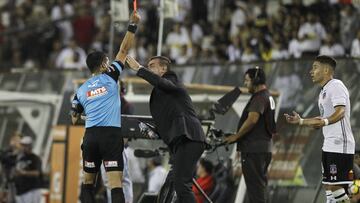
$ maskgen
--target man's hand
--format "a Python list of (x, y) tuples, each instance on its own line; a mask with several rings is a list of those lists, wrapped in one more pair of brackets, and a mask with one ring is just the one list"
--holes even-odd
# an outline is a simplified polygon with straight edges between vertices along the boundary
[(235, 134), (224, 138), (224, 140), (227, 144), (231, 144), (236, 142), (237, 141), (239, 137)]
[(138, 71), (141, 65), (132, 57), (128, 55), (126, 58), (126, 63), (132, 70), (137, 71)]
[(291, 124), (299, 124), (301, 118), (299, 114), (297, 112), (293, 111), (293, 115), (285, 114), (284, 115), (286, 119), (287, 122)]
[(135, 11), (134, 11), (131, 16), (131, 23), (133, 23), (138, 24), (138, 23), (141, 19), (140, 15)]

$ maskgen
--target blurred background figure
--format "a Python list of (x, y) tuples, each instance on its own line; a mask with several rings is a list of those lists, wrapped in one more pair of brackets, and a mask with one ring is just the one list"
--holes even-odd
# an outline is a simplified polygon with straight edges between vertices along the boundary
[(336, 41), (335, 41), (334, 37), (330, 32), (324, 40), (324, 44), (320, 47), (320, 50), (319, 55), (326, 55), (334, 57), (340, 57), (345, 55), (345, 50), (343, 46), (339, 43)]
[(30, 136), (23, 136), (20, 141), (21, 147), (21, 151), (17, 158), (15, 173), (16, 200), (16, 203), (39, 203), (41, 199), (41, 190), (40, 190), (42, 182), (41, 160), (39, 156), (38, 156), (32, 152), (32, 147), (33, 141)]
[[(215, 183), (213, 175), (213, 170), (214, 166), (213, 166), (212, 162), (206, 159), (200, 159), (196, 173), (197, 177), (196, 181), (200, 186), (203, 191), (208, 195), (210, 195), (214, 188), (215, 184)], [(195, 196), (197, 203), (206, 203), (205, 198), (195, 186), (193, 186), (192, 189), (195, 195)]]
[(165, 169), (162, 165), (162, 159), (159, 155), (159, 157), (155, 157), (149, 160), (147, 164), (148, 174), (148, 183), (147, 192), (156, 193), (158, 193), (160, 190), (165, 180), (167, 175), (167, 171)]
[(56, 68), (65, 69), (84, 69), (86, 66), (86, 61), (85, 63), (86, 58), (86, 54), (84, 50), (80, 47), (79, 47), (74, 39), (71, 39), (66, 47), (63, 48), (60, 52), (56, 60)]
[(323, 25), (319, 22), (317, 18), (314, 14), (310, 12), (307, 15), (306, 21), (301, 25), (299, 29), (298, 34), (301, 44), (303, 55), (303, 57), (314, 57), (318, 54), (321, 44), (321, 40), (325, 39), (326, 35), (326, 32)]
[(352, 41), (351, 52), (351, 56), (356, 58), (360, 58), (360, 28), (357, 33), (357, 37)]

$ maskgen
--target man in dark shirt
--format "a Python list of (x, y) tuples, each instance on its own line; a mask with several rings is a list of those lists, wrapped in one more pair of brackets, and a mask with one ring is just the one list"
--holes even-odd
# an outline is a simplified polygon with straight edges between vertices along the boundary
[(266, 203), (267, 169), (271, 160), (272, 136), (276, 131), (276, 126), (274, 117), (275, 111), (275, 103), (265, 84), (266, 80), (264, 71), (257, 67), (248, 70), (245, 74), (245, 85), (249, 90), (252, 95), (243, 112), (239, 122), (237, 134), (230, 136), (225, 139), (228, 143), (232, 143), (237, 142), (237, 150), (241, 152), (242, 170), (245, 178), (245, 182), (248, 189), (248, 196), (251, 203)]
[(15, 176), (16, 198), (16, 203), (39, 203), (41, 199), (41, 193), (40, 189), (41, 185), (41, 161), (39, 157), (32, 152), (32, 138), (28, 136), (24, 136), (20, 141), (22, 150), (17, 159)]
[(170, 179), (173, 180), (179, 203), (195, 203), (196, 201), (192, 189), (192, 178), (195, 172), (197, 162), (204, 150), (204, 146), (205, 136), (199, 120), (196, 115), (191, 99), (184, 86), (178, 79), (175, 73), (170, 70), (170, 60), (162, 56), (156, 56), (149, 59), (148, 68), (143, 67), (135, 60), (128, 55), (126, 61), (130, 68), (136, 71), (138, 76), (144, 79), (154, 86), (150, 99), (150, 111), (153, 118), (160, 137), (169, 147), (171, 151), (171, 157), (173, 169), (169, 175)]

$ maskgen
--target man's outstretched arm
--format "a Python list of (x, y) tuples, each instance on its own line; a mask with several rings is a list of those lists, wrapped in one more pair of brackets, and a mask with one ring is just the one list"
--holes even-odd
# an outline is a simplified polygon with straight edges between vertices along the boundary
[(119, 61), (121, 61), (124, 65), (125, 63), (126, 57), (128, 53), (128, 52), (132, 45), (135, 37), (135, 33), (137, 28), (137, 25), (141, 18), (139, 17), (141, 16), (136, 13), (138, 12), (133, 12), (130, 22), (128, 26), (128, 29), (124, 37), (120, 46), (120, 48), (116, 56), (116, 60)]

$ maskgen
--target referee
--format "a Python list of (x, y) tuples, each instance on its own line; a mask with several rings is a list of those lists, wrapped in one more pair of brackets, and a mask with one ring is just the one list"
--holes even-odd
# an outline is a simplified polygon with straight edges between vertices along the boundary
[(318, 102), (320, 113), (320, 117), (308, 118), (302, 118), (295, 111), (292, 115), (284, 114), (288, 123), (312, 127), (317, 129), (322, 128), (324, 139), (322, 150), (322, 165), (323, 177), (322, 182), (326, 191), (327, 203), (332, 202), (350, 202), (349, 198), (346, 193), (343, 186), (353, 182), (353, 161), (355, 149), (355, 143), (350, 123), (350, 102), (348, 90), (342, 81), (333, 78), (334, 73), (336, 66), (336, 62), (333, 58), (323, 55), (315, 58), (310, 74), (313, 82), (322, 87), (319, 95)]
[(115, 61), (109, 64), (109, 58), (102, 52), (95, 52), (91, 53), (87, 56), (86, 63), (92, 74), (92, 76), (77, 90), (72, 103), (72, 121), (74, 125), (80, 117), (81, 113), (85, 112), (86, 117), (85, 126), (86, 129), (81, 148), (82, 150), (84, 177), (82, 188), (83, 194), (81, 198), (82, 202), (91, 203), (95, 202), (93, 191), (96, 176), (99, 171), (102, 160), (109, 180), (108, 184), (111, 190), (111, 198), (113, 203), (123, 203), (125, 202), (122, 184), (123, 159), (122, 154), (124, 146), (121, 134), (121, 116), (120, 107), (121, 105), (118, 84), (118, 78), (122, 71), (127, 53), (133, 42), (135, 33), (140, 17), (135, 11), (132, 15), (128, 30), (121, 44), (119, 52), (117, 53)]

